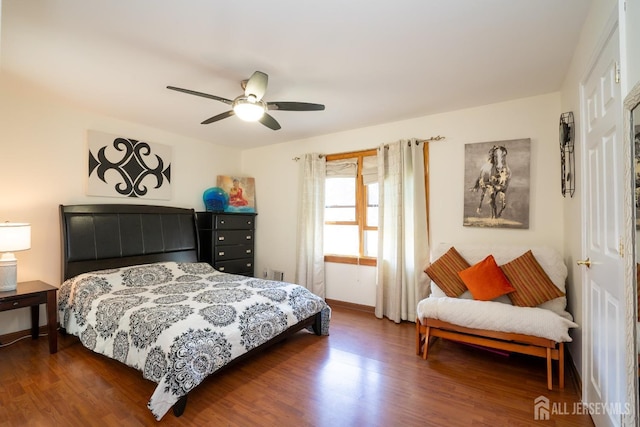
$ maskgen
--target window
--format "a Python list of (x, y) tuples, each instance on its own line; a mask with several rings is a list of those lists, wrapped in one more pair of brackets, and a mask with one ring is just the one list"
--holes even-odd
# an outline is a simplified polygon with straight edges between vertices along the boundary
[(326, 156), (325, 207), (324, 242), (325, 261), (369, 265), (376, 265), (376, 261), (378, 240), (377, 235), (378, 209), (377, 150), (363, 151)]

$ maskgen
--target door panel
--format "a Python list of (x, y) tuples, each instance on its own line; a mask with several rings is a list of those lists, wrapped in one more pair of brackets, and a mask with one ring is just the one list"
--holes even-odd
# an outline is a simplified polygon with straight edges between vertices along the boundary
[[(583, 198), (585, 217), (584, 257), (591, 260), (591, 268), (584, 266), (583, 282), (588, 290), (585, 295), (584, 331), (584, 399), (586, 404), (609, 405), (623, 405), (625, 344), (622, 331), (624, 311), (621, 304), (624, 298), (623, 277), (623, 261), (619, 250), (620, 246), (623, 202), (621, 198), (622, 152), (621, 130), (622, 106), (620, 85), (614, 81), (619, 53), (617, 30), (605, 45), (592, 71), (581, 88), (583, 96), (582, 109), (586, 119), (583, 126), (584, 136), (584, 171), (585, 191)], [(591, 414), (597, 426), (616, 426), (621, 424), (621, 415), (613, 411)]]

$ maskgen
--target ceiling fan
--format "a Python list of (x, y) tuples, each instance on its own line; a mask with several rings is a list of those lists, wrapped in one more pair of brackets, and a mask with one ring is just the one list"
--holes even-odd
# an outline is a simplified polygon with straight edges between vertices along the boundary
[(273, 130), (279, 130), (281, 126), (267, 111), (272, 110), (295, 111), (315, 111), (324, 110), (325, 106), (321, 104), (297, 102), (266, 102), (262, 99), (267, 89), (268, 79), (268, 75), (260, 71), (255, 71), (249, 79), (241, 81), (241, 86), (245, 93), (232, 100), (204, 93), (172, 86), (167, 86), (168, 89), (216, 100), (232, 106), (231, 110), (225, 112), (209, 118), (201, 122), (201, 124), (209, 124), (235, 115), (246, 121), (258, 121), (267, 127)]

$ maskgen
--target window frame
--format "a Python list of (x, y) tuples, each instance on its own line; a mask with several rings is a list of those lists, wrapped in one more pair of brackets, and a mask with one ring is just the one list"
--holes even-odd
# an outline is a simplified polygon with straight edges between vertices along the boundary
[[(358, 192), (356, 195), (356, 204), (361, 203), (360, 210), (356, 209), (358, 219), (358, 212), (362, 212), (363, 208), (366, 209), (366, 187), (363, 182), (362, 177), (362, 157), (369, 155), (377, 155), (377, 149), (364, 150), (335, 154), (325, 155), (325, 160), (327, 161), (358, 157), (358, 166), (356, 192), (361, 184), (364, 188), (364, 192), (362, 197), (358, 198)], [(361, 256), (331, 255), (324, 255), (324, 261), (328, 262), (358, 265), (377, 266), (377, 258)], [(429, 179), (429, 145), (428, 140), (420, 142), (425, 144), (423, 152), (424, 164), (424, 172), (426, 211), (427, 224), (430, 224), (430, 214), (429, 210), (430, 202)], [(364, 253), (364, 231), (362, 227), (359, 227), (360, 245), (360, 254)], [(366, 211), (364, 211), (362, 219), (358, 220), (366, 226)], [(372, 229), (378, 230), (378, 227), (373, 227)]]
[(359, 245), (359, 256), (352, 255), (326, 254), (324, 256), (325, 262), (329, 262), (373, 266), (377, 266), (377, 257), (364, 256), (364, 237), (365, 231), (378, 230), (378, 227), (368, 226), (366, 221), (367, 217), (367, 189), (362, 177), (363, 159), (365, 157), (377, 155), (377, 149), (371, 149), (359, 151), (326, 155), (324, 160), (327, 162), (346, 159), (357, 158), (356, 191), (355, 199), (356, 221), (324, 221), (324, 225), (354, 225), (358, 226)]

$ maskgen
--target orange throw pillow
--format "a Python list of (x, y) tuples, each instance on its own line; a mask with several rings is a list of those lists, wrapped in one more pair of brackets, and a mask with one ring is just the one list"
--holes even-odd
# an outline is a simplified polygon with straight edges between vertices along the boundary
[(565, 295), (551, 280), (535, 258), (530, 250), (519, 257), (505, 264), (500, 267), (516, 291), (508, 295), (515, 306), (531, 307), (535, 307), (543, 303)]
[(464, 270), (470, 266), (468, 262), (460, 255), (453, 246), (448, 251), (430, 265), (424, 271), (439, 288), (449, 297), (458, 297), (468, 289), (458, 275), (458, 272)]
[(493, 255), (489, 255), (488, 257), (471, 267), (459, 272), (458, 274), (473, 296), (475, 300), (488, 301), (517, 290), (509, 283), (507, 278), (495, 261)]

